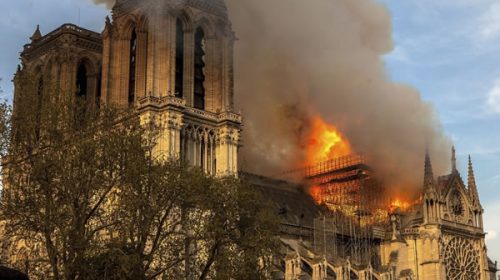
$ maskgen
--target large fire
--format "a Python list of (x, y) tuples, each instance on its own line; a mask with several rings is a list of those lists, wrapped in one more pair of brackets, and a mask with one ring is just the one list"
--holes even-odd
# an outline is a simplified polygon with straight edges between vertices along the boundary
[(390, 206), (391, 211), (398, 209), (403, 210), (403, 211), (406, 210), (411, 207), (411, 203), (408, 202), (399, 198), (395, 198), (395, 199), (391, 201), (391, 208)]
[[(337, 128), (327, 123), (320, 117), (317, 116), (310, 121), (310, 129), (305, 150), (305, 165), (310, 166), (314, 166), (323, 162), (351, 154), (352, 150), (350, 144)], [(324, 191), (322, 187), (318, 186), (311, 186), (309, 189), (309, 193), (314, 200), (319, 204), (325, 202)]]
[(308, 138), (306, 149), (306, 165), (314, 165), (326, 161), (351, 154), (352, 150), (350, 144), (342, 134), (332, 125), (328, 124), (321, 118), (317, 116), (312, 119), (310, 132)]
[[(371, 224), (386, 221), (387, 216), (397, 209), (401, 211), (408, 211), (414, 203), (400, 196), (387, 201), (382, 192), (374, 181), (367, 181), (366, 177), (360, 176), (361, 167), (357, 166), (359, 163), (347, 138), (333, 125), (327, 123), (321, 117), (317, 116), (312, 119), (305, 150), (305, 164), (313, 173), (311, 179), (311, 185), (308, 190), (310, 195), (318, 205), (324, 205), (334, 212), (339, 212), (347, 216), (363, 215), (357, 217), (365, 224)], [(372, 192), (380, 192), (379, 197)]]
[[(310, 166), (314, 166), (323, 162), (351, 154), (352, 151), (351, 146), (344, 136), (339, 131), (339, 130), (332, 125), (327, 123), (320, 117), (316, 116), (311, 121), (311, 126), (307, 140), (305, 152), (305, 165)], [(319, 186), (311, 186), (309, 189), (309, 193), (316, 202), (321, 205), (324, 201), (324, 197), (323, 188)]]

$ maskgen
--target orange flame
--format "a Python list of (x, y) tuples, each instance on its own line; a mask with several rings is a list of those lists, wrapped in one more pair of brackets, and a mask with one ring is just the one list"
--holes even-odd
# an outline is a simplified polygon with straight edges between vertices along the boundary
[(412, 204), (399, 198), (395, 198), (391, 203), (391, 204), (390, 208), (392, 212), (398, 208), (401, 210), (406, 210), (410, 208)]
[(311, 128), (306, 148), (306, 165), (314, 165), (326, 161), (351, 154), (352, 150), (350, 144), (340, 132), (333, 126), (328, 124), (320, 117), (315, 117), (311, 122)]
[(323, 203), (323, 195), (322, 188), (319, 186), (313, 186), (309, 187), (309, 193), (310, 195), (317, 204), (320, 205)]

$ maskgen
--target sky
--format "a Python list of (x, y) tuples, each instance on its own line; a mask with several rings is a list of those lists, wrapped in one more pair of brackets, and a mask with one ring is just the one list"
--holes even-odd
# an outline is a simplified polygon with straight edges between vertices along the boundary
[(387, 5), (392, 15), (394, 48), (385, 58), (386, 66), (393, 80), (410, 85), (418, 89), (426, 101), (432, 103), (442, 123), (445, 133), (450, 136), (456, 147), (462, 177), (466, 181), (468, 154), (472, 157), (481, 200), (485, 213), (485, 227), (487, 243), (491, 257), (500, 261), (500, 95), (500, 0), (379, 0)]
[[(394, 50), (384, 57), (388, 73), (394, 81), (410, 85), (419, 90), (425, 100), (433, 104), (445, 131), (453, 140), (457, 150), (460, 169), (465, 181), (467, 174), (467, 155), (471, 155), (474, 163), (476, 179), (485, 213), (485, 228), (490, 256), (500, 262), (500, 167), (500, 0), (377, 0), (387, 5), (392, 15)], [(104, 19), (108, 12), (103, 6), (95, 6), (88, 0), (15, 0), (0, 8), (0, 78), (1, 98), (11, 99), (12, 91), (11, 80), (16, 69), (19, 54), (39, 23), (43, 35), (67, 22), (78, 24), (86, 28), (100, 32), (104, 25)]]

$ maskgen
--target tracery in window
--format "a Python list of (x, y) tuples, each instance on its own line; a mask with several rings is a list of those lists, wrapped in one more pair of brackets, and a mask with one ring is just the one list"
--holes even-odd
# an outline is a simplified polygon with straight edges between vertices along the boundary
[(131, 108), (133, 106), (135, 101), (136, 85), (136, 74), (137, 52), (137, 34), (135, 28), (132, 32), (130, 42), (130, 54), (129, 59), (130, 57), (129, 66), (129, 82), (128, 103)]
[(184, 80), (184, 29), (181, 19), (177, 19), (176, 28), (176, 46), (175, 69), (175, 93), (176, 97), (181, 98), (183, 97), (183, 92), (184, 88), (183, 84)]
[(449, 241), (445, 248), (445, 254), (446, 274), (447, 280), (477, 280), (480, 274), (479, 257), (478, 252), (474, 248), (470, 241), (460, 237), (455, 237)]
[(461, 194), (457, 191), (456, 191), (454, 192), (453, 192), (450, 198), (450, 205), (452, 214), (456, 216), (460, 217), (464, 216), (465, 212), (464, 204), (463, 203)]
[(194, 107), (198, 109), (204, 110), (205, 108), (205, 63), (204, 59), (205, 55), (205, 34), (202, 28), (200, 27), (196, 29), (195, 38), (195, 62), (194, 85)]

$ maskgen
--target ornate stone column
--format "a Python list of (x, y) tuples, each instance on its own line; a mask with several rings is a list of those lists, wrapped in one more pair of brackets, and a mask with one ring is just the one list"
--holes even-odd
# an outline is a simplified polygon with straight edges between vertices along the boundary
[(156, 21), (152, 18), (150, 18), (150, 23), (151, 29), (148, 33), (147, 54), (146, 77), (146, 96), (157, 96), (154, 87), (155, 69), (155, 65), (157, 62), (155, 59), (155, 51), (156, 37), (154, 34), (156, 31), (153, 26), (155, 25)]
[(109, 18), (106, 18), (106, 23), (104, 31), (102, 32), (103, 44), (102, 69), (101, 92), (101, 102), (104, 106), (110, 102), (110, 88), (111, 79), (110, 77), (111, 73), (110, 68), (112, 64), (112, 41), (114, 29), (113, 25), (111, 23)]
[(154, 30), (155, 36), (155, 51), (154, 58), (155, 62), (154, 73), (154, 84), (153, 91), (155, 96), (162, 97), (170, 94), (174, 94), (170, 87), (172, 66), (171, 54), (172, 50), (171, 45), (172, 38), (175, 38), (175, 32), (173, 37), (171, 16), (159, 15), (155, 15), (155, 22)]
[[(98, 91), (98, 86), (99, 72), (95, 72), (88, 75), (87, 76), (88, 89), (87, 94), (87, 105), (91, 107), (91, 108), (95, 108), (96, 103), (96, 99)], [(98, 69), (97, 65), (96, 66)]]
[(206, 78), (204, 83), (205, 89), (205, 111), (216, 112), (217, 108), (217, 98), (220, 97), (221, 91), (216, 89), (216, 84), (220, 82), (218, 78), (217, 71), (217, 67), (221, 64), (216, 58), (219, 45), (218, 44), (218, 39), (212, 35), (205, 37), (205, 52), (204, 61), (206, 65), (204, 73)]
[(223, 84), (222, 88), (223, 90), (223, 94), (222, 107), (228, 110), (234, 110), (234, 49), (234, 39), (235, 41), (234, 34), (232, 37), (224, 40), (223, 66), (222, 72), (223, 72), (222, 78)]

